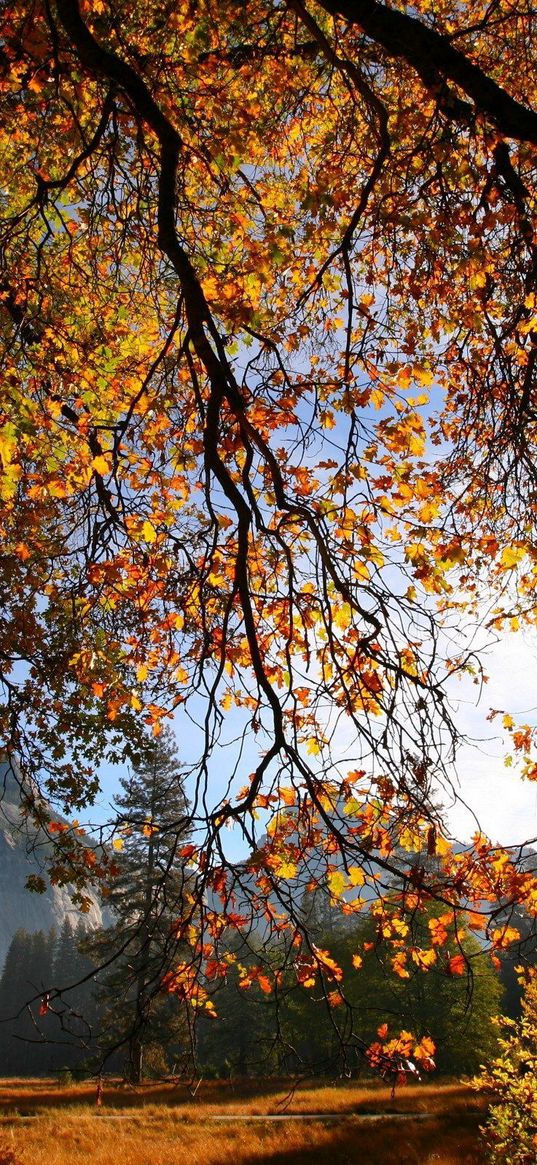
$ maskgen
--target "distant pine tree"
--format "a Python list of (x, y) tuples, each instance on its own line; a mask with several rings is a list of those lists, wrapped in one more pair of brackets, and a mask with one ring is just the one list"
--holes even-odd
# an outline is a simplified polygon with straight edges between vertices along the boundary
[(21, 928), (14, 936), (8, 950), (0, 983), (0, 1019), (4, 1020), (0, 1060), (0, 1070), (7, 1074), (38, 1074), (51, 1069), (54, 1059), (50, 1044), (53, 1032), (53, 1017), (46, 1014), (40, 1014), (44, 995), (52, 985), (57, 936), (54, 929), (48, 932), (40, 931), (30, 934)]
[(3, 1039), (0, 1044), (0, 1074), (10, 1075), (22, 1070), (22, 1048), (16, 1037), (17, 1027), (21, 1027), (23, 1020), (15, 1018), (25, 1001), (22, 988), (22, 979), (29, 960), (31, 937), (22, 927), (14, 935), (8, 949), (0, 982), (0, 1020), (2, 1024)]
[(55, 1052), (55, 1066), (59, 1068), (71, 1068), (79, 1066), (91, 1053), (97, 1018), (94, 981), (93, 976), (94, 964), (82, 948), (87, 940), (87, 932), (81, 923), (74, 929), (69, 920), (65, 919), (56, 945), (53, 980), (55, 987), (61, 990), (61, 996), (55, 1001), (54, 1008), (56, 1021)]
[(112, 929), (100, 931), (84, 948), (98, 963), (117, 955), (113, 966), (100, 980), (106, 1030), (104, 1050), (111, 1050), (124, 1039), (128, 1047), (127, 1075), (135, 1083), (142, 1078), (144, 1050), (150, 1043), (162, 1045), (171, 1040), (172, 1019), (177, 1018), (177, 1004), (161, 996), (160, 985), (163, 973), (172, 965), (177, 952), (177, 942), (173, 936), (173, 924), (183, 916), (185, 888), (188, 880), (180, 850), (188, 834), (190, 824), (180, 765), (172, 735), (168, 732), (148, 744), (144, 762), (121, 782), (122, 792), (117, 799), (119, 837), (124, 840), (119, 873), (111, 887), (107, 901), (117, 920)]

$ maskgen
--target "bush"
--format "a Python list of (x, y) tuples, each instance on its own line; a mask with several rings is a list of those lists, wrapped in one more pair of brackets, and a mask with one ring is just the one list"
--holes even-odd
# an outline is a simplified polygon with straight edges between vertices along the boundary
[(150, 1043), (145, 1047), (143, 1057), (143, 1073), (144, 1077), (152, 1079), (160, 1079), (164, 1077), (169, 1073), (170, 1069), (168, 1058), (162, 1046), (156, 1043)]
[(537, 977), (531, 973), (526, 979), (525, 994), (522, 1001), (523, 1018), (518, 1022), (503, 1017), (498, 1021), (502, 1034), (499, 1043), (500, 1053), (483, 1071), (475, 1086), (492, 1091), (492, 1102), (487, 1123), (482, 1130), (489, 1149), (492, 1165), (535, 1165), (537, 1158)]
[(72, 1085), (73, 1081), (73, 1073), (69, 1068), (65, 1067), (58, 1070), (58, 1083), (59, 1087), (68, 1087)]

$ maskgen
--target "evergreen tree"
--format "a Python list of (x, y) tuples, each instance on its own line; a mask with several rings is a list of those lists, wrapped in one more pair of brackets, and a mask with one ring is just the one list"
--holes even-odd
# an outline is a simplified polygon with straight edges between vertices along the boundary
[(38, 1074), (49, 1070), (53, 1065), (53, 1055), (49, 1042), (53, 1035), (54, 1017), (47, 1014), (40, 1014), (40, 993), (48, 990), (52, 983), (57, 936), (53, 929), (46, 933), (42, 931), (30, 934), (21, 928), (14, 936), (8, 950), (0, 984), (0, 1018), (3, 1022), (4, 1037), (0, 1062), (0, 1070), (8, 1074)]
[[(505, 913), (505, 924), (515, 927), (520, 936), (520, 940), (505, 951), (500, 953), (501, 967), (500, 974), (505, 992), (503, 1003), (503, 1014), (518, 1020), (523, 1012), (522, 1004), (524, 988), (524, 981), (520, 976), (520, 964), (528, 968), (535, 965), (537, 961), (537, 937), (535, 917), (520, 903), (508, 908)], [(503, 921), (502, 917), (497, 921)]]
[(135, 1083), (142, 1078), (144, 1050), (151, 1044), (165, 1045), (172, 1037), (173, 1018), (177, 1015), (177, 1004), (159, 994), (163, 973), (172, 966), (178, 955), (178, 945), (173, 936), (173, 926), (184, 914), (183, 902), (187, 877), (180, 851), (189, 830), (188, 808), (182, 783), (181, 770), (171, 732), (147, 744), (143, 762), (122, 783), (122, 792), (117, 801), (118, 814), (117, 825), (118, 837), (123, 841), (119, 873), (110, 889), (107, 901), (117, 920), (111, 929), (99, 932), (86, 948), (96, 962), (102, 963), (116, 955), (110, 970), (100, 977), (106, 1036), (103, 1049), (108, 1052), (124, 1041), (128, 1044), (128, 1076)]
[(332, 907), (326, 876), (321, 875), (314, 887), (305, 891), (301, 900), (301, 911), (303, 923), (312, 939), (316, 940), (321, 936), (331, 935), (342, 927), (342, 916), (340, 912)]
[[(53, 928), (48, 932), (38, 931), (31, 935), (30, 956), (26, 971), (31, 994), (37, 993), (39, 997), (33, 1000), (26, 1014), (28, 1031), (25, 1037), (25, 1070), (30, 1073), (47, 1074), (55, 1067), (54, 1042), (57, 1036), (57, 1021), (55, 1015), (44, 1009), (46, 996), (54, 982), (54, 970), (57, 942), (57, 931)], [(29, 993), (27, 988), (26, 999)]]
[(24, 1002), (22, 995), (22, 986), (23, 970), (28, 963), (31, 937), (22, 927), (14, 935), (8, 949), (0, 983), (0, 1019), (2, 1023), (3, 1037), (0, 1047), (0, 1073), (10, 1074), (18, 1071), (21, 1058), (21, 1044), (14, 1038), (21, 1023), (17, 1013)]
[(67, 917), (63, 924), (56, 947), (54, 966), (54, 985), (61, 988), (71, 984), (54, 1006), (57, 1019), (55, 1065), (59, 1068), (75, 1068), (87, 1057), (91, 1045), (97, 1018), (94, 981), (93, 976), (94, 964), (84, 949), (87, 939), (87, 932), (81, 923), (74, 929)]

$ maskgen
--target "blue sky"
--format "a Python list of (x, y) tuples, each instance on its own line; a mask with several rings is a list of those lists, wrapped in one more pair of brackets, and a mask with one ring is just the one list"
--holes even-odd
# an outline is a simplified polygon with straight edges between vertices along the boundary
[[(450, 700), (459, 732), (469, 740), (459, 747), (457, 759), (449, 774), (461, 798), (458, 804), (450, 804), (450, 797), (443, 795), (448, 824), (457, 840), (468, 841), (476, 829), (476, 817), (482, 830), (495, 842), (515, 845), (537, 836), (537, 783), (521, 780), (517, 764), (506, 768), (505, 757), (510, 751), (509, 734), (503, 729), (501, 715), (491, 722), (486, 719), (491, 709), (509, 712), (523, 723), (537, 723), (537, 697), (535, 683), (537, 672), (537, 632), (528, 631), (500, 635), (494, 645), (483, 651), (482, 660), (490, 681), (481, 687), (474, 684), (469, 676), (451, 682), (449, 690)], [(240, 725), (239, 713), (232, 711), (226, 714), (223, 735), (223, 746), (216, 751), (210, 774), (211, 795), (215, 803), (224, 793), (235, 750), (232, 745)], [(102, 771), (102, 793), (91, 816), (93, 821), (106, 821), (111, 815), (110, 805), (122, 771), (106, 765)], [(186, 762), (194, 760), (200, 745), (199, 738), (184, 716), (178, 716), (175, 723), (180, 754)], [(229, 859), (239, 859), (247, 852), (237, 832), (230, 831), (224, 839)], [(242, 779), (255, 763), (256, 751), (246, 749), (241, 768)], [(345, 739), (341, 737), (342, 761), (345, 754)]]

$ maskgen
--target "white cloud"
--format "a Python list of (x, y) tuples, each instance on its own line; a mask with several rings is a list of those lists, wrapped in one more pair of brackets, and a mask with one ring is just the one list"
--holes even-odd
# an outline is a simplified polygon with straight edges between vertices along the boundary
[(472, 741), (459, 749), (456, 766), (457, 787), (469, 810), (460, 803), (451, 809), (447, 817), (456, 837), (466, 840), (476, 828), (471, 809), (484, 832), (494, 840), (506, 844), (517, 844), (537, 836), (537, 783), (521, 780), (517, 766), (505, 767), (504, 759), (511, 751), (510, 735), (503, 729), (501, 716), (489, 722), (486, 717), (492, 708), (510, 713), (517, 722), (537, 724), (537, 636), (530, 631), (503, 635), (481, 658), (489, 678), (476, 704), (477, 689), (467, 679), (451, 688), (452, 703), (456, 704), (455, 719), (460, 732)]

